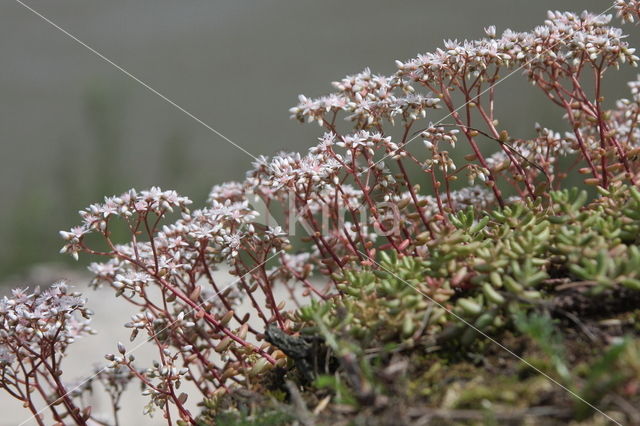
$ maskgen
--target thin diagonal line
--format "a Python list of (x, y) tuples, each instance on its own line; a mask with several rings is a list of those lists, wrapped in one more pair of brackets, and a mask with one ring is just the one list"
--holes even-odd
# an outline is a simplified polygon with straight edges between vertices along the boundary
[(14, 0), (19, 4), (64, 34), (121, 72), (150, 91), (209, 130), (217, 135), (255, 160), (259, 159), (241, 146), (234, 142), (217, 130), (157, 90), (130, 72), (84, 42), (66, 30), (55, 23), (51, 20), (20, 0)]
[[(237, 283), (249, 274), (283, 252), (285, 250), (280, 250), (271, 256), (226, 286), (197, 305), (198, 308), (209, 302), (209, 301)], [(71, 389), (57, 399), (63, 398), (71, 393), (106, 370), (110, 368), (110, 365), (106, 365), (97, 372), (78, 383)], [(35, 417), (38, 416), (55, 403), (55, 402), (44, 407), (19, 424), (18, 426), (22, 426)], [(141, 342), (131, 350), (126, 352), (123, 356), (132, 354), (132, 353), (152, 340), (154, 336), (149, 336), (149, 338)], [(179, 320), (175, 320), (155, 333), (156, 336), (176, 323)], [(185, 311), (185, 316), (190, 314), (195, 311), (195, 307)]]
[[(553, 48), (570, 37), (567, 35), (550, 47), (543, 51), (537, 54), (535, 58), (531, 59), (523, 64), (478, 94), (475, 98), (478, 98), (524, 68), (540, 56)], [(437, 126), (473, 101), (473, 98), (452, 111), (444, 117), (439, 120), (432, 125)], [(389, 153), (384, 156), (372, 165), (358, 174), (361, 175), (367, 172), (384, 160), (395, 154)], [(418, 134), (402, 144), (402, 148), (406, 147), (411, 142), (421, 136), (421, 131)], [(616, 6), (614, 4), (596, 16), (599, 17), (608, 12)]]
[(393, 272), (381, 265), (369, 256), (361, 251), (357, 250), (363, 255), (369, 259), (373, 263), (405, 284), (410, 287), (423, 296), (472, 329), (523, 363), (567, 392), (607, 418), (618, 425), (622, 426), (622, 424), (615, 420), (598, 408), (567, 387), (562, 384), (530, 363), (496, 340), (491, 337), (481, 330), (441, 304), (427, 294), (403, 279)]

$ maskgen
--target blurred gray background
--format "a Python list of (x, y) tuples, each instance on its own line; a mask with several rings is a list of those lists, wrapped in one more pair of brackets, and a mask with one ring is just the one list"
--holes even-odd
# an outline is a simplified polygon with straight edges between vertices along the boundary
[[(610, 6), (610, 0), (502, 0), (406, 1), (358, 0), (295, 1), (113, 0), (25, 0), (28, 4), (257, 156), (285, 149), (304, 151), (322, 134), (317, 126), (303, 126), (288, 119), (288, 108), (296, 103), (299, 92), (315, 96), (331, 91), (330, 82), (369, 66), (377, 73), (393, 73), (395, 59), (406, 59), (441, 45), (443, 39), (483, 37), (483, 27), (494, 23), (500, 32), (508, 27), (525, 31), (543, 22), (547, 9), (603, 11)], [(3, 0), (0, 9), (0, 281), (21, 275), (34, 264), (67, 261), (58, 251), (60, 244), (57, 231), (78, 224), (77, 210), (107, 194), (154, 185), (177, 189), (201, 204), (212, 184), (242, 178), (252, 159), (129, 78), (14, 1)], [(498, 93), (501, 122), (521, 137), (531, 134), (534, 122), (562, 129), (558, 112), (519, 76), (514, 76), (502, 85)], [(611, 97), (626, 96), (625, 81), (635, 77), (634, 69), (626, 68), (608, 78)], [(639, 40), (635, 26), (626, 26), (634, 45)]]

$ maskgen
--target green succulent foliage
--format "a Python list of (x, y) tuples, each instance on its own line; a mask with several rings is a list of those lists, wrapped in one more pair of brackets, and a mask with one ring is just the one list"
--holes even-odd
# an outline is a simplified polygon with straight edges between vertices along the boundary
[(534, 202), (518, 202), (487, 214), (467, 209), (449, 217), (452, 227), (439, 230), (435, 239), (416, 244), (429, 250), (426, 257), (400, 257), (394, 252), (381, 252), (374, 268), (352, 268), (345, 271), (338, 285), (344, 296), (302, 308), (298, 314), (302, 322), (313, 327), (321, 323), (337, 337), (346, 337), (359, 348), (412, 343), (424, 335), (434, 335), (453, 328), (450, 335), (465, 344), (471, 343), (483, 332), (492, 332), (514, 321), (520, 312), (554, 297), (555, 282), (588, 281), (593, 295), (607, 288), (625, 287), (640, 291), (640, 192), (635, 188), (621, 185), (608, 191), (602, 190), (594, 201), (587, 203), (587, 192), (575, 188), (549, 193), (550, 203)]
[(454, 293), (448, 288), (431, 288), (425, 283), (424, 272), (427, 266), (423, 260), (410, 257), (399, 258), (393, 253), (382, 253), (381, 258), (382, 268), (378, 270), (346, 271), (342, 280), (338, 287), (344, 294), (342, 298), (320, 303), (316, 302), (299, 310), (298, 319), (304, 323), (315, 324), (315, 329), (322, 325), (323, 330), (331, 330), (332, 334), (343, 340), (381, 344), (410, 342), (419, 329), (446, 321), (445, 310), (440, 307), (433, 307), (426, 295), (445, 301)]
[(608, 287), (619, 284), (634, 290), (640, 290), (640, 253), (638, 243), (640, 232), (640, 192), (634, 187), (621, 186), (610, 191), (600, 189), (601, 195), (590, 207), (581, 209), (567, 198), (566, 193), (554, 193), (556, 203), (568, 211), (561, 217), (560, 224), (555, 235), (553, 254), (558, 255), (575, 279), (594, 282), (597, 286), (593, 289), (596, 293)]

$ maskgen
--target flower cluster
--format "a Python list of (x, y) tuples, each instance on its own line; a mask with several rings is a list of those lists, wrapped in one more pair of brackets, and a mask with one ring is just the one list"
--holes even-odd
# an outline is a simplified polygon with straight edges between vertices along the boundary
[(621, 18), (623, 22), (629, 22), (634, 23), (636, 18), (640, 18), (640, 1), (636, 0), (615, 0), (614, 6), (617, 11), (617, 15)]
[[(60, 379), (62, 359), (69, 345), (79, 337), (94, 333), (88, 324), (91, 313), (85, 306), (85, 301), (79, 293), (71, 292), (65, 282), (59, 282), (44, 290), (37, 288), (31, 293), (26, 289), (14, 289), (10, 297), (4, 296), (0, 301), (0, 368), (2, 379), (2, 387), (22, 402), (33, 414), (38, 424), (44, 425), (41, 412), (48, 408), (56, 420), (60, 422), (67, 416), (79, 424), (85, 424), (89, 417), (89, 413), (80, 411), (69, 395), (66, 387)], [(63, 404), (63, 408), (36, 406), (32, 396), (35, 392), (48, 403), (58, 400)]]
[[(85, 306), (85, 300), (77, 293), (69, 293), (67, 285), (63, 282), (59, 282), (44, 290), (37, 288), (34, 292), (30, 292), (26, 289), (13, 289), (11, 298), (4, 296), (0, 302), (0, 318), (2, 330), (0, 344), (3, 354), (2, 365), (14, 368), (18, 359), (43, 351), (48, 352), (64, 352), (69, 344), (78, 337), (92, 332), (88, 325), (88, 319), (91, 313)], [(76, 315), (81, 315), (82, 319)]]
[[(179, 357), (195, 367), (179, 367), (180, 377), (193, 381), (205, 396), (237, 379), (234, 371), (243, 371), (249, 358), (266, 369), (277, 364), (272, 348), (256, 344), (257, 330), (249, 326), (249, 316), (236, 314), (234, 310), (241, 301), (241, 294), (247, 296), (260, 319), (266, 324), (276, 319), (283, 328), (287, 319), (282, 315), (273, 295), (272, 280), (267, 261), (276, 257), (289, 240), (278, 226), (266, 226), (256, 223), (258, 212), (250, 207), (243, 185), (227, 184), (212, 189), (208, 206), (190, 211), (187, 207), (191, 202), (172, 191), (162, 191), (157, 188), (138, 194), (132, 190), (120, 196), (105, 199), (105, 204), (96, 204), (81, 212), (83, 226), (61, 234), (67, 242), (63, 250), (75, 254), (80, 252), (107, 257), (106, 261), (92, 263), (89, 268), (94, 273), (93, 286), (110, 285), (117, 295), (139, 307), (140, 311), (126, 326), (132, 329), (131, 340), (141, 335), (157, 344), (160, 358), (159, 367), (149, 370), (134, 368), (133, 359), (123, 356), (108, 357), (115, 364), (129, 368), (131, 373), (148, 385), (151, 407), (160, 407), (168, 417), (171, 405), (177, 407), (179, 417), (188, 422), (191, 416), (183, 407), (184, 401), (175, 391), (179, 378), (161, 373), (174, 369)], [(235, 280), (223, 283), (213, 276), (224, 263)], [(116, 241), (114, 235), (123, 235), (113, 230), (117, 227), (129, 230), (129, 241)], [(172, 210), (181, 210), (176, 221), (166, 223)], [(225, 352), (225, 362), (214, 363), (212, 356)], [(96, 243), (90, 233), (102, 238), (103, 244)], [(169, 347), (174, 349), (168, 357)]]
[(439, 99), (428, 95), (417, 94), (413, 88), (406, 79), (372, 74), (368, 68), (361, 72), (333, 83), (338, 92), (315, 99), (310, 99), (303, 95), (299, 96), (299, 104), (290, 109), (291, 117), (304, 122), (305, 118), (310, 122), (316, 121), (319, 125), (333, 124), (338, 113), (342, 112), (347, 114), (346, 119), (354, 122), (358, 128), (378, 127), (382, 125), (384, 120), (394, 123), (396, 117), (400, 117), (403, 121), (415, 120), (419, 117), (425, 117), (428, 109), (438, 108)]
[[(144, 387), (142, 394), (150, 397), (151, 401), (144, 410), (144, 414), (151, 414), (156, 406), (163, 410), (171, 400), (178, 408), (181, 419), (194, 423), (190, 412), (183, 406), (189, 396), (185, 392), (177, 393), (189, 370), (185, 367), (177, 367), (181, 352), (172, 353), (169, 349), (165, 348), (160, 353), (161, 361), (154, 361), (153, 366), (141, 372), (132, 365), (135, 359), (132, 355), (126, 356), (126, 349), (122, 343), (118, 343), (118, 350), (121, 355), (108, 354), (104, 357), (111, 362), (110, 369), (115, 377), (119, 377), (120, 387), (126, 384), (130, 377), (134, 376), (140, 379)], [(166, 418), (170, 421), (170, 417)]]
[(68, 243), (61, 249), (61, 253), (69, 253), (77, 259), (78, 253), (81, 249), (82, 240), (85, 235), (97, 230), (104, 232), (113, 217), (121, 217), (127, 219), (142, 214), (147, 215), (152, 213), (158, 216), (162, 216), (167, 212), (172, 212), (175, 207), (187, 212), (187, 206), (192, 203), (188, 198), (179, 196), (175, 191), (163, 191), (157, 187), (153, 187), (149, 190), (138, 193), (133, 189), (116, 197), (106, 197), (103, 204), (93, 204), (86, 209), (79, 212), (83, 220), (83, 224), (68, 231), (61, 231), (60, 235)]
[(517, 32), (507, 29), (500, 37), (496, 37), (495, 27), (488, 28), (486, 32), (489, 37), (480, 40), (466, 41), (446, 40), (443, 47), (432, 53), (426, 53), (405, 62), (398, 61), (399, 75), (424, 84), (441, 84), (447, 82), (457, 83), (462, 78), (471, 77), (483, 81), (495, 81), (495, 68), (524, 66), (528, 68), (569, 63), (579, 65), (582, 59), (593, 61), (601, 57), (608, 65), (614, 65), (617, 61), (635, 63), (638, 59), (634, 54), (634, 49), (629, 48), (620, 29), (607, 26), (611, 20), (611, 15), (598, 15), (585, 12), (579, 15), (569, 12), (549, 12), (545, 25), (537, 27), (532, 32)]
[[(603, 156), (594, 152), (582, 136), (580, 115), (586, 116), (590, 128), (595, 121), (603, 129), (598, 146), (613, 154), (622, 165), (629, 179), (632, 172), (620, 147), (620, 141), (607, 137), (605, 114), (601, 105), (600, 90), (602, 77), (607, 68), (625, 63), (636, 64), (638, 60), (633, 48), (629, 47), (621, 30), (610, 26), (611, 16), (585, 13), (578, 15), (573, 13), (549, 12), (547, 22), (530, 32), (505, 31), (499, 38), (494, 27), (486, 28), (487, 38), (475, 41), (447, 41), (444, 48), (398, 64), (398, 75), (416, 81), (443, 99), (457, 125), (461, 127), (473, 150), (477, 161), (487, 174), (488, 181), (493, 185), (499, 173), (481, 156), (476, 139), (479, 134), (502, 142), (503, 153), (498, 158), (508, 160), (510, 170), (524, 185), (530, 197), (535, 195), (532, 173), (524, 170), (531, 159), (527, 158), (531, 150), (515, 151), (506, 145), (508, 133), (498, 128), (498, 122), (494, 116), (495, 86), (501, 71), (524, 68), (531, 81), (543, 90), (550, 100), (564, 109), (575, 133), (573, 138), (596, 181), (605, 185), (612, 177), (606, 169), (598, 171), (595, 165)], [(583, 75), (595, 75), (596, 96), (593, 100), (588, 97), (582, 83)], [(461, 92), (466, 102), (466, 111), (459, 111), (453, 101), (452, 92)], [(555, 152), (546, 153), (547, 162), (555, 162)], [(499, 191), (493, 187), (496, 198), (501, 199)], [(541, 145), (539, 141), (534, 141), (534, 145)], [(542, 146), (535, 151), (546, 149)]]
[[(441, 216), (452, 209), (451, 185), (460, 170), (467, 170), (471, 182), (479, 179), (489, 187), (496, 202), (505, 205), (498, 179), (502, 176), (521, 196), (536, 199), (542, 185), (554, 184), (553, 167), (559, 157), (577, 153), (592, 175), (589, 182), (606, 186), (618, 177), (617, 170), (624, 170), (624, 179), (635, 180), (635, 172), (629, 162), (624, 139), (611, 136), (616, 124), (607, 121), (611, 115), (601, 104), (601, 81), (606, 70), (624, 63), (635, 65), (638, 60), (621, 29), (610, 26), (612, 16), (587, 13), (549, 12), (546, 22), (529, 32), (506, 30), (499, 36), (494, 26), (484, 29), (487, 37), (479, 40), (445, 41), (444, 47), (403, 62), (397, 60), (398, 72), (391, 76), (376, 75), (368, 69), (332, 84), (338, 91), (315, 100), (301, 95), (299, 104), (290, 110), (293, 118), (317, 122), (329, 131), (311, 151), (321, 161), (338, 162), (347, 175), (368, 175), (361, 179), (353, 178), (351, 183), (364, 193), (380, 190), (379, 198), (385, 198), (385, 191), (406, 190), (414, 201), (414, 210), (425, 228), (429, 220), (416, 203), (417, 197), (408, 181), (407, 165), (397, 164), (403, 182), (384, 179), (395, 172), (385, 164), (384, 159), (396, 161), (409, 160), (428, 174)], [(525, 140), (511, 138), (507, 130), (499, 128), (499, 121), (495, 115), (496, 84), (504, 70), (510, 71), (523, 67), (530, 80), (544, 91), (551, 101), (564, 109), (573, 130), (572, 134), (561, 138), (553, 131), (545, 131), (536, 138)], [(442, 105), (449, 111), (457, 129), (447, 129), (430, 123), (424, 130), (416, 130), (418, 122), (426, 117), (426, 109)], [(458, 130), (462, 132), (473, 152), (464, 166), (456, 166), (454, 158), (437, 143), (444, 140), (455, 148)], [(425, 159), (415, 158), (405, 147), (418, 136), (422, 136), (430, 155)], [(487, 159), (479, 147), (480, 138), (494, 139), (500, 151)], [(394, 126), (396, 116), (402, 117), (402, 137), (395, 141), (384, 128), (385, 121)], [(354, 122), (355, 133), (340, 133), (335, 119), (341, 112), (347, 121)], [(597, 92), (593, 98), (588, 97), (585, 81), (592, 77)], [(460, 107), (453, 96), (461, 94), (465, 103)], [(420, 94), (415, 86), (428, 88), (428, 93)], [(596, 127), (600, 136), (588, 134)], [(375, 179), (377, 185), (369, 185), (369, 179)]]

